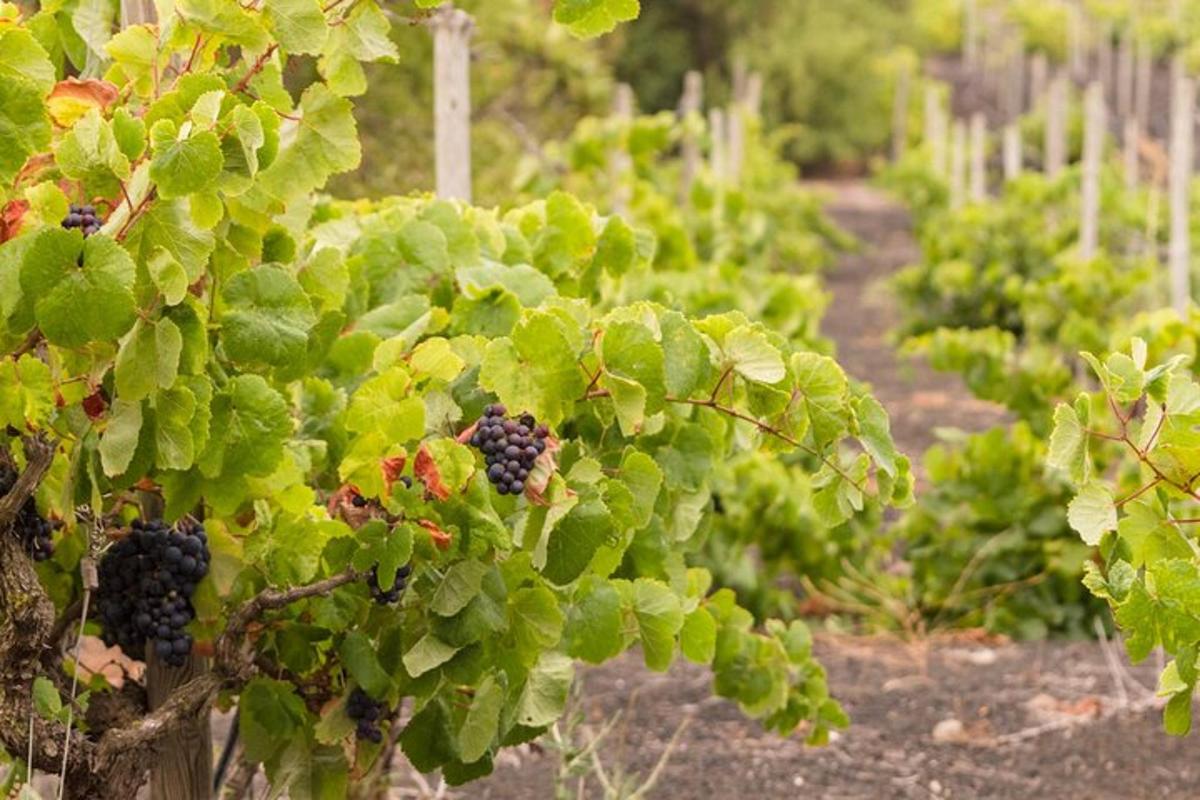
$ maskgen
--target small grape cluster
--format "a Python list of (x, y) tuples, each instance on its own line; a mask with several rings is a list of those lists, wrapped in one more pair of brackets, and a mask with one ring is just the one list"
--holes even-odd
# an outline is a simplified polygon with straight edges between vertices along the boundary
[[(54, 524), (42, 517), (38, 512), (35, 500), (30, 496), (19, 510), (13, 524), (13, 530), (18, 536), (32, 559), (39, 562), (47, 560), (53, 555), (54, 549), (52, 538)], [(0, 498), (11, 491), (18, 478), (17, 472), (6, 465), (0, 465)]]
[(147, 641), (152, 643), (156, 654), (169, 666), (183, 666), (194, 642), (185, 629), (195, 616), (191, 598), (197, 584), (209, 570), (210, 554), (203, 525), (196, 523), (185, 529), (172, 528), (160, 520), (147, 522), (139, 520), (133, 523), (131, 533), (112, 547), (101, 560), (99, 567), (98, 605), (104, 640), (108, 646), (117, 645), (131, 658), (142, 659)]
[(381, 742), (383, 737), (379, 725), (384, 715), (384, 704), (371, 698), (367, 693), (357, 686), (351, 693), (348, 699), (346, 708), (348, 716), (356, 723), (356, 737), (361, 740), (368, 740), (377, 744)]
[(506, 418), (507, 410), (503, 404), (488, 405), (478, 423), (469, 443), (482, 452), (485, 458), (488, 479), (496, 486), (498, 493), (518, 495), (524, 490), (525, 484), (537, 458), (546, 448), (549, 431), (545, 425), (538, 425), (534, 417), (527, 413), (515, 419)]
[(98, 214), (94, 205), (88, 204), (81, 205), (71, 204), (68, 215), (62, 220), (61, 227), (68, 229), (80, 228), (85, 238), (98, 232), (104, 223), (104, 219)]
[(394, 583), (390, 590), (385, 591), (379, 586), (378, 571), (378, 564), (369, 573), (367, 582), (374, 600), (381, 605), (389, 605), (398, 602), (407, 584), (408, 579), (412, 572), (411, 565), (405, 565), (397, 570)]

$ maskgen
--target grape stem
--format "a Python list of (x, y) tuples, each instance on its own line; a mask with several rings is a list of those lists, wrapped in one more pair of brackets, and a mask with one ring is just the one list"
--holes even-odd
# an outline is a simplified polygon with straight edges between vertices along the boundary
[[(814, 448), (761, 420), (732, 407), (721, 404), (714, 399), (699, 399), (673, 396), (668, 394), (664, 396), (664, 401), (710, 409), (753, 425), (761, 432), (779, 439), (784, 442), (817, 458), (826, 466), (860, 491), (867, 495), (867, 488), (863, 482), (855, 479), (837, 464)], [(611, 397), (609, 390), (591, 390), (585, 395), (585, 399)]]

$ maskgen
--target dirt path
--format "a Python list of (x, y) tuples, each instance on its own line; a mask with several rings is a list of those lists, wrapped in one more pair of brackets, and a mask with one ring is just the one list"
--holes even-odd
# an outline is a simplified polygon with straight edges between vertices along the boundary
[[(820, 637), (816, 652), (829, 671), (832, 687), (852, 718), (852, 726), (823, 748), (806, 748), (800, 738), (784, 739), (764, 733), (729, 703), (709, 698), (709, 677), (703, 669), (680, 664), (664, 677), (645, 672), (635, 654), (585, 673), (586, 705), (581, 709), (593, 730), (619, 710), (625, 719), (600, 749), (605, 766), (648, 775), (682, 720), (691, 719), (651, 798), (682, 800), (752, 796), (757, 799), (886, 800), (893, 798), (961, 798), (971, 800), (1090, 797), (1099, 800), (1195, 796), (1200, 774), (1200, 740), (1171, 738), (1161, 732), (1157, 710), (1118, 711), (1113, 679), (1097, 644), (1053, 642), (995, 645), (949, 640), (910, 645), (882, 639)], [(492, 776), (459, 796), (492, 800), (537, 800), (555, 797), (556, 754), (521, 748), (505, 753)], [(1144, 687), (1154, 686), (1154, 666), (1131, 670)], [(604, 798), (593, 781), (584, 797)]]
[(821, 330), (836, 342), (838, 360), (850, 375), (869, 384), (890, 415), (897, 446), (919, 466), (920, 455), (936, 440), (936, 429), (948, 427), (976, 432), (1004, 422), (1006, 413), (999, 406), (975, 399), (954, 375), (938, 373), (919, 361), (898, 357), (887, 336), (898, 318), (893, 299), (881, 282), (901, 267), (914, 262), (919, 254), (907, 213), (882, 193), (859, 181), (824, 183), (820, 187), (828, 198), (827, 209), (836, 222), (860, 240), (860, 251), (845, 255), (824, 280), (833, 297)]

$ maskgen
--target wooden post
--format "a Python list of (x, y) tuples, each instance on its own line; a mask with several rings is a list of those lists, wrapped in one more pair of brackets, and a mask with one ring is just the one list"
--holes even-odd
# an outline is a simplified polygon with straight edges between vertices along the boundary
[(1022, 149), (1021, 132), (1019, 124), (1015, 122), (1011, 122), (1004, 127), (1003, 134), (1003, 157), (1004, 177), (1006, 181), (1016, 178), (1022, 170)]
[(1193, 166), (1195, 95), (1195, 82), (1185, 74), (1180, 60), (1176, 57), (1177, 64), (1173, 65), (1173, 76), (1171, 116), (1170, 165), (1169, 185), (1170, 223), (1169, 267), (1171, 301), (1174, 308), (1182, 314), (1186, 312), (1190, 304), (1190, 265), (1191, 257), (1189, 219), (1189, 197)]
[(687, 205), (690, 201), (692, 188), (699, 171), (701, 156), (700, 144), (694, 131), (690, 129), (690, 123), (702, 111), (703, 97), (703, 75), (698, 71), (693, 70), (687, 72), (684, 79), (684, 87), (679, 107), (679, 114), (685, 125), (682, 149), (681, 205)]
[(1045, 53), (1039, 51), (1030, 56), (1029, 107), (1036, 108), (1042, 104), (1046, 90), (1048, 70), (1048, 61)]
[(1103, 94), (1106, 104), (1113, 94), (1114, 52), (1111, 29), (1105, 25), (1100, 31), (1100, 36), (1097, 46), (1097, 76), (1103, 89)]
[(1085, 134), (1083, 162), (1080, 244), (1080, 255), (1089, 260), (1096, 256), (1099, 242), (1100, 173), (1106, 129), (1106, 108), (1103, 85), (1098, 81), (1093, 81), (1087, 88), (1085, 103)]
[(969, 71), (974, 71), (978, 66), (979, 42), (978, 5), (977, 0), (963, 0), (963, 50), (965, 62)]
[(470, 202), (472, 196), (471, 161), (470, 41), (473, 28), (472, 18), (464, 11), (450, 7), (443, 7), (434, 13), (431, 22), (434, 39), (434, 62), (435, 148), (437, 194), (440, 198)]
[(907, 144), (908, 134), (909, 104), (911, 81), (910, 71), (906, 65), (897, 76), (894, 95), (892, 126), (892, 159), (898, 161), (904, 154)]
[[(610, 153), (610, 178), (612, 189), (612, 207), (615, 214), (622, 215), (628, 212), (631, 195), (627, 178), (632, 169), (632, 161), (626, 146), (621, 144)], [(615, 89), (613, 108), (613, 117), (621, 127), (622, 136), (626, 135), (626, 130), (634, 114), (635, 101), (632, 87), (625, 83), (618, 83)]]
[(986, 116), (981, 112), (977, 112), (972, 115), (970, 123), (970, 197), (973, 202), (981, 202), (986, 199)]
[(730, 106), (726, 115), (726, 121), (728, 144), (726, 156), (727, 160), (726, 168), (729, 182), (734, 185), (740, 184), (745, 158), (745, 117), (740, 103), (734, 102)]
[(1076, 3), (1071, 3), (1067, 6), (1068, 10), (1068, 64), (1070, 73), (1074, 79), (1082, 79), (1086, 69), (1084, 38), (1084, 26), (1083, 11)]
[(1066, 162), (1067, 138), (1067, 128), (1066, 121), (1069, 108), (1070, 96), (1067, 78), (1063, 71), (1058, 71), (1051, 82), (1046, 104), (1046, 118), (1044, 148), (1044, 171), (1048, 176), (1055, 177), (1064, 169)]
[(747, 112), (756, 118), (761, 116), (762, 112), (763, 86), (763, 75), (759, 72), (755, 71), (750, 73), (747, 83), (747, 87), (746, 96), (744, 102)]
[(924, 104), (924, 137), (932, 164), (933, 170), (938, 177), (945, 179), (947, 175), (947, 125), (937, 87), (930, 85), (925, 87)]
[(1148, 42), (1143, 39), (1138, 41), (1136, 49), (1136, 69), (1134, 99), (1134, 113), (1137, 119), (1140, 132), (1148, 130), (1152, 89), (1154, 59), (1152, 51)]
[(1016, 52), (1011, 55), (1009, 67), (1010, 73), (1009, 77), (1010, 83), (1010, 107), (1008, 115), (1011, 118), (1021, 115), (1025, 110), (1025, 60), (1023, 52), (1023, 43), (1018, 39)]
[(725, 113), (721, 108), (715, 108), (709, 110), (709, 123), (711, 144), (710, 159), (710, 168), (714, 176), (715, 181), (719, 184), (723, 183), (727, 178), (726, 145), (727, 138)]
[[(169, 739), (157, 753), (150, 766), (150, 797), (154, 800), (206, 800), (211, 796), (213, 764), (212, 739), (208, 708), (197, 719), (190, 721)], [(175, 668), (166, 666), (153, 651), (153, 645), (148, 642), (146, 656), (146, 683), (149, 709), (154, 710), (162, 706), (173, 692), (195, 678), (209, 671), (208, 659), (192, 655), (182, 667)]]
[(1116, 111), (1118, 118), (1123, 120), (1131, 114), (1133, 110), (1134, 78), (1134, 48), (1131, 30), (1127, 27), (1121, 31), (1118, 45), (1117, 56), (1116, 99)]
[(1130, 116), (1125, 118), (1123, 125), (1123, 154), (1125, 186), (1131, 190), (1137, 187), (1139, 176), (1139, 164), (1138, 145), (1140, 134), (1138, 122), (1135, 116)]
[(967, 133), (966, 124), (961, 120), (954, 120), (951, 147), (951, 169), (950, 184), (951, 208), (958, 208), (962, 206), (965, 200), (966, 186), (966, 165)]

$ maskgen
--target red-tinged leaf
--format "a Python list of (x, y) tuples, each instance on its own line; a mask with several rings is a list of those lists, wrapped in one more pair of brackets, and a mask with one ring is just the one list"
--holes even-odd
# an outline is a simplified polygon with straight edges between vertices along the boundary
[(193, 644), (192, 653), (197, 656), (204, 657), (212, 657), (215, 653), (214, 643), (210, 641), (195, 641)]
[(460, 444), (468, 445), (471, 439), (478, 427), (478, 423), (477, 421), (463, 431), (456, 437), (456, 441)]
[(407, 455), (399, 455), (386, 458), (381, 462), (381, 467), (384, 483), (390, 493), (392, 486), (400, 477), (405, 467), (407, 460)]
[(0, 212), (0, 243), (13, 239), (19, 234), (24, 217), (29, 209), (29, 203), (22, 199), (15, 199), (8, 202)]
[(102, 390), (98, 390), (83, 400), (82, 406), (89, 418), (94, 421), (103, 417), (108, 407), (107, 401)]
[(116, 86), (106, 81), (94, 79), (79, 79), (71, 77), (57, 83), (46, 100), (47, 108), (54, 122), (61, 127), (70, 127), (92, 108), (97, 108), (103, 113), (118, 98), (119, 92)]
[(142, 491), (157, 492), (159, 487), (151, 478), (141, 478), (134, 486), (135, 489)]
[(55, 389), (55, 396), (54, 400), (56, 408), (60, 409), (65, 407), (66, 401), (60, 390)]
[(452, 535), (444, 530), (434, 522), (426, 519), (419, 519), (418, 524), (424, 529), (429, 532), (433, 543), (439, 550), (444, 551), (448, 550), (452, 541)]
[(561, 448), (560, 441), (554, 437), (546, 437), (546, 449), (538, 456), (531, 471), (525, 483), (525, 494), (530, 502), (540, 505), (549, 505), (544, 497), (544, 493), (554, 473), (557, 469), (557, 461), (556, 454)]
[(441, 501), (447, 500), (450, 496), (451, 492), (442, 479), (438, 466), (426, 448), (422, 446), (418, 451), (414, 463), (414, 474), (425, 486), (428, 494)]

